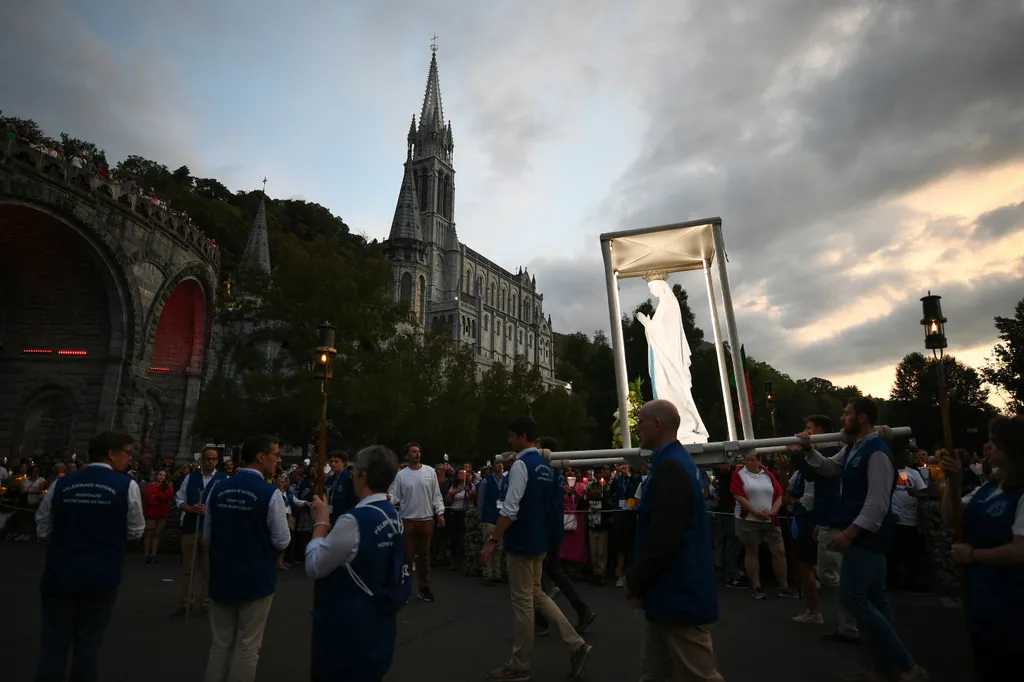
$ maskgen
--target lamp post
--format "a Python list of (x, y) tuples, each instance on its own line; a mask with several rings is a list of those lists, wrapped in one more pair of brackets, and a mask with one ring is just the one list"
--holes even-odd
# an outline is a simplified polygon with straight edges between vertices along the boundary
[[(932, 351), (935, 361), (944, 446), (951, 458), (954, 453), (947, 382), (944, 361), (944, 349), (948, 346), (944, 326), (947, 320), (942, 314), (940, 301), (942, 296), (934, 295), (929, 291), (927, 296), (921, 298), (923, 313), (921, 323), (925, 328), (925, 348)], [(954, 524), (956, 541), (961, 542), (963, 537), (962, 516), (958, 514)]]
[[(327, 398), (327, 381), (333, 377), (333, 361), (337, 353), (335, 346), (335, 328), (326, 322), (318, 327), (318, 345), (315, 350), (313, 377), (320, 379), (321, 389), (321, 414), (319, 424), (317, 464), (316, 495), (323, 497), (325, 482), (325, 473)], [(310, 661), (311, 681), (317, 682), (318, 678), (316, 669), (315, 636), (311, 641), (311, 657)], [(317, 607), (319, 581), (314, 581), (313, 588), (313, 610)], [(316, 625), (314, 620), (312, 627), (315, 629)]]
[(765, 403), (769, 413), (771, 421), (772, 433), (772, 437), (774, 438), (778, 437), (777, 431), (776, 414), (775, 404), (771, 381), (764, 381), (764, 391)]

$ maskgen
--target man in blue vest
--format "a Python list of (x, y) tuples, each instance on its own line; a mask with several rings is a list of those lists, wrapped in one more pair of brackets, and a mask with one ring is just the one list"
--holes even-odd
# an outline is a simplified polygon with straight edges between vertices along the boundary
[(798, 435), (807, 453), (806, 463), (824, 476), (841, 478), (841, 494), (837, 518), (839, 531), (831, 539), (828, 549), (843, 553), (839, 590), (841, 603), (856, 620), (861, 631), (867, 634), (874, 654), (869, 679), (896, 679), (907, 682), (927, 679), (927, 674), (917, 664), (896, 633), (886, 593), (886, 565), (885, 552), (891, 540), (894, 517), (890, 512), (891, 498), (896, 485), (896, 470), (891, 449), (875, 429), (878, 415), (877, 405), (869, 398), (857, 397), (848, 403), (843, 414), (843, 431), (848, 443), (834, 456), (827, 458), (811, 448), (807, 431)]
[(554, 503), (555, 476), (551, 467), (534, 445), (537, 437), (535, 421), (529, 417), (519, 417), (508, 424), (508, 442), (518, 454), (510, 469), (508, 488), (497, 523), (487, 539), (481, 554), (482, 561), (488, 564), (497, 544), (503, 541), (507, 562), (512, 604), (515, 617), (514, 644), (511, 657), (504, 665), (487, 673), (487, 680), (525, 681), (530, 679), (530, 668), (535, 636), (534, 608), (540, 611), (556, 628), (570, 652), (570, 680), (579, 678), (592, 647), (575, 631), (562, 612), (543, 591), (541, 583), (543, 563), (553, 529), (564, 522)]
[(651, 451), (649, 476), (644, 485), (637, 511), (637, 528), (634, 563), (626, 574), (624, 586), (626, 597), (645, 612), (646, 621), (640, 666), (640, 682), (658, 682), (671, 679), (720, 681), (709, 627), (719, 619), (714, 559), (702, 482), (695, 463), (677, 438), (680, 421), (679, 413), (671, 401), (657, 400), (646, 403), (640, 410), (636, 428), (641, 447)]
[(145, 530), (141, 493), (135, 481), (123, 473), (131, 461), (133, 438), (125, 433), (105, 432), (96, 436), (89, 444), (89, 464), (81, 471), (58, 479), (43, 498), (35, 516), (39, 538), (52, 537), (41, 584), (42, 637), (36, 682), (56, 682), (64, 680), (68, 653), (74, 643), (70, 679), (91, 682), (97, 681), (99, 648), (114, 607), (121, 579), (127, 541), (140, 538)]
[(386, 496), (398, 470), (398, 460), (393, 452), (383, 446), (375, 445), (360, 450), (354, 458), (353, 487), (359, 502), (330, 526), (327, 505), (321, 497), (315, 497), (311, 507), (314, 520), (313, 538), (306, 547), (306, 573), (319, 581), (315, 607), (313, 639), (315, 678), (318, 682), (381, 682), (391, 665), (396, 644), (398, 611), (409, 601), (411, 587), (399, 514)]
[[(504, 470), (502, 462), (495, 460), (479, 485), (478, 492), (478, 502), (480, 509), (482, 533), (485, 538), (490, 536), (497, 523), (503, 501), (503, 494), (507, 494), (507, 480), (502, 475)], [(502, 547), (497, 544), (492, 554), (490, 563), (486, 563), (482, 566), (485, 583), (489, 586), (498, 585), (501, 579)]]
[(277, 439), (267, 436), (255, 436), (244, 440), (240, 467), (232, 477), (213, 483), (207, 495), (203, 539), (209, 548), (212, 643), (205, 675), (205, 682), (251, 682), (255, 677), (259, 651), (277, 580), (277, 554), (291, 543), (284, 498), (275, 486), (264, 480), (273, 475), (280, 460)]
[(332, 524), (350, 508), (352, 493), (352, 479), (351, 474), (347, 467), (349, 458), (347, 453), (341, 450), (331, 451), (328, 457), (330, 472), (325, 481), (325, 494), (329, 512), (329, 520)]
[[(184, 480), (176, 493), (175, 502), (180, 514), (182, 565), (182, 588), (179, 608), (172, 614), (171, 618), (178, 618), (195, 611), (195, 585), (200, 582), (202, 614), (206, 615), (209, 611), (209, 558), (202, 535), (202, 519), (205, 512), (206, 493), (212, 483), (228, 477), (216, 469), (220, 458), (218, 451), (212, 447), (206, 447), (201, 455), (199, 470), (191, 472)], [(198, 578), (192, 575), (198, 571)]]

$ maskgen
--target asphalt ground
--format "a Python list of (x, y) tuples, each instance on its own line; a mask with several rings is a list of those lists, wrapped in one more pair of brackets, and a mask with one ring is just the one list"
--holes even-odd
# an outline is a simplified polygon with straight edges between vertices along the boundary
[[(507, 586), (484, 586), (480, 580), (437, 568), (431, 575), (436, 601), (430, 604), (414, 599), (401, 613), (396, 655), (387, 682), (455, 682), (484, 680), (484, 672), (502, 663), (511, 650), (513, 622)], [(180, 592), (180, 557), (165, 554), (158, 565), (146, 565), (138, 553), (127, 556), (124, 581), (102, 651), (101, 681), (188, 682), (202, 679), (210, 640), (209, 625), (204, 618), (170, 620)], [(719, 588), (721, 619), (712, 631), (720, 670), (728, 682), (835, 682), (861, 670), (859, 647), (825, 642), (820, 637), (830, 626), (795, 624), (789, 619), (803, 609), (802, 602), (770, 595), (766, 601), (753, 600), (748, 591)], [(38, 586), (46, 549), (38, 543), (0, 543), (0, 583), (3, 587), (3, 625), (0, 629), (0, 681), (30, 682), (39, 653), (40, 625)], [(927, 668), (935, 682), (968, 682), (971, 678), (967, 641), (960, 610), (955, 604), (932, 595), (898, 593), (891, 595), (898, 630), (919, 663)], [(264, 641), (256, 680), (278, 682), (308, 679), (312, 582), (297, 567), (281, 574)], [(595, 647), (582, 678), (594, 682), (623, 682), (636, 679), (643, 623), (615, 587), (580, 584), (581, 595), (599, 615), (585, 637)], [(563, 680), (568, 670), (568, 654), (552, 630), (552, 637), (538, 638), (533, 661), (533, 681)], [(556, 602), (576, 621), (563, 597)]]

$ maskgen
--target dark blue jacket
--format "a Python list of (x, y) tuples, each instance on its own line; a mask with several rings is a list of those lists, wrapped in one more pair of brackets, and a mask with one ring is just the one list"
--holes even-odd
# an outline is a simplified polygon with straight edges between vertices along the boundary
[[(1024, 621), (1020, 618), (1024, 612), (1024, 568), (975, 564), (968, 564), (965, 569), (968, 592), (967, 607), (967, 623), (970, 631), (1004, 647), (1018, 647), (1024, 640)], [(990, 549), (1014, 542), (1013, 527), (1019, 502), (1024, 494), (1024, 488), (999, 493), (995, 483), (987, 482), (977, 490), (964, 511), (964, 541), (975, 549)]]
[[(527, 484), (520, 502), (517, 517), (505, 532), (503, 538), (504, 550), (510, 554), (530, 557), (539, 556), (546, 553), (553, 528), (555, 513), (552, 496), (555, 482), (553, 469), (537, 450), (531, 448), (519, 455), (517, 462), (521, 462), (526, 466), (528, 478)], [(561, 526), (562, 520), (560, 515), (556, 521)]]
[[(184, 481), (186, 504), (195, 505), (206, 501), (204, 493), (209, 493), (209, 487), (220, 481), (229, 478), (221, 471), (215, 471), (205, 491), (202, 484), (203, 478), (201, 471), (193, 471)], [(196, 533), (199, 515), (193, 513), (185, 512), (181, 528), (181, 533)]]
[[(868, 493), (868, 464), (872, 454), (881, 450), (893, 465), (893, 476), (888, 492), (888, 499), (891, 505), (891, 496), (895, 489), (898, 473), (891, 450), (882, 438), (876, 434), (868, 435), (858, 446), (850, 446), (844, 459), (844, 469), (842, 474), (839, 516), (839, 528), (844, 529), (853, 523), (863, 508)], [(895, 521), (890, 509), (886, 514), (879, 529), (874, 532), (861, 530), (853, 541), (853, 546), (873, 552), (886, 552), (891, 541), (893, 525)]]
[(396, 644), (397, 614), (409, 599), (410, 589), (401, 524), (397, 512), (389, 502), (385, 500), (353, 507), (346, 513), (355, 519), (359, 528), (358, 554), (348, 567), (341, 566), (319, 581), (316, 605), (314, 611), (314, 646), (318, 679), (327, 682), (372, 682), (383, 678), (391, 665)]
[(133, 479), (106, 466), (88, 465), (82, 471), (60, 478), (49, 491), (53, 530), (40, 590), (45, 594), (64, 594), (85, 591), (99, 591), (117, 588), (121, 583), (127, 536), (128, 492)]
[(327, 494), (330, 507), (330, 514), (329, 519), (332, 524), (343, 514), (349, 510), (352, 503), (353, 490), (351, 479), (351, 473), (347, 468), (339, 474), (331, 477)]
[(494, 474), (490, 474), (482, 481), (480, 494), (481, 502), (481, 521), (485, 523), (496, 524), (498, 520), (499, 513), (497, 505), (499, 498), (499, 492), (501, 485)]
[(211, 485), (207, 504), (210, 515), (209, 561), (210, 565), (210, 599), (224, 603), (236, 603), (256, 600), (274, 594), (277, 580), (277, 550), (273, 547), (267, 522), (269, 507), (273, 495), (279, 494), (277, 487), (268, 483), (249, 469), (242, 469), (236, 475)]
[[(814, 501), (815, 521), (817, 525), (832, 528), (840, 528), (841, 476), (819, 476), (815, 479)], [(834, 445), (817, 449), (824, 458), (830, 458), (838, 453), (840, 449)]]
[(653, 622), (699, 625), (709, 624), (718, 620), (717, 588), (707, 512), (704, 504), (703, 489), (695, 463), (684, 447), (676, 440), (656, 448), (651, 455), (650, 473), (637, 509), (636, 557), (640, 557), (648, 540), (651, 527), (653, 496), (659, 470), (667, 461), (674, 461), (682, 467), (691, 488), (688, 521), (683, 529), (681, 549), (669, 566), (641, 596), (646, 619)]

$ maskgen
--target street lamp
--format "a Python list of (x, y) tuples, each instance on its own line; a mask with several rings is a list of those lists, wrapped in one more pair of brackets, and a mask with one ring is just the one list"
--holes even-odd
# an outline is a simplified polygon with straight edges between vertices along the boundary
[(776, 413), (772, 382), (770, 381), (764, 381), (764, 391), (765, 403), (770, 415), (772, 430), (772, 434), (773, 438), (778, 437), (777, 432)]
[(317, 483), (316, 494), (323, 496), (325, 477), (324, 471), (325, 463), (327, 403), (327, 381), (333, 377), (333, 361), (337, 353), (335, 345), (335, 328), (326, 322), (318, 327), (318, 345), (315, 351), (315, 362), (313, 370), (313, 376), (321, 380), (321, 416), (319, 425)]

